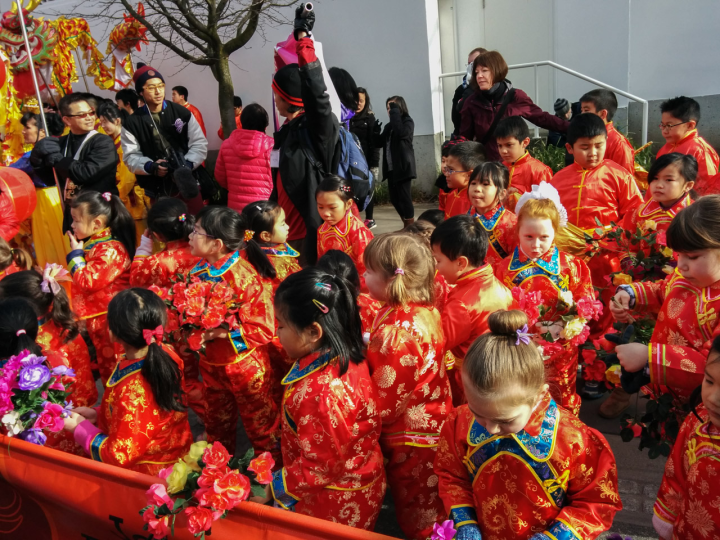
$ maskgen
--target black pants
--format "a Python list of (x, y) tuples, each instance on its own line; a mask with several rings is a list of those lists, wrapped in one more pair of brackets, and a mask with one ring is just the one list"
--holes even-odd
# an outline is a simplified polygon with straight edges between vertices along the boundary
[(411, 193), (412, 179), (408, 179), (400, 182), (389, 180), (389, 196), (392, 204), (402, 219), (406, 220), (414, 218), (414, 210)]
[(374, 201), (373, 197), (368, 204), (365, 209), (365, 218), (368, 220), (373, 220)]

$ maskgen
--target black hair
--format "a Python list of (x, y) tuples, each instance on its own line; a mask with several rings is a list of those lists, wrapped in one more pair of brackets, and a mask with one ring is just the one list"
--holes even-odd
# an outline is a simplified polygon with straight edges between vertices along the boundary
[(150, 385), (156, 401), (161, 408), (167, 411), (185, 411), (183, 400), (182, 379), (180, 370), (177, 364), (156, 339), (149, 346), (143, 335), (143, 330), (154, 330), (159, 326), (164, 327), (167, 323), (167, 309), (163, 300), (152, 291), (141, 288), (130, 288), (119, 293), (109, 302), (107, 318), (109, 329), (116, 338), (137, 349), (149, 347), (141, 372)]
[(253, 130), (264, 134), (269, 124), (269, 119), (267, 111), (259, 104), (255, 103), (252, 103), (243, 109), (240, 116), (242, 128), (248, 130)]
[(235, 108), (240, 107), (242, 107), (242, 99), (238, 96), (234, 96), (233, 99), (233, 105)]
[(186, 203), (177, 198), (171, 197), (162, 197), (149, 209), (147, 217), (147, 224), (149, 230), (162, 236), (164, 242), (183, 240), (187, 241), (194, 227), (195, 219), (189, 212)]
[(448, 152), (448, 157), (452, 157), (456, 159), (466, 171), (472, 171), (486, 160), (485, 148), (480, 142), (468, 141), (451, 146)]
[(121, 200), (113, 194), (108, 202), (101, 193), (96, 191), (83, 190), (72, 200), (71, 208), (76, 209), (85, 204), (84, 212), (93, 218), (101, 215), (106, 217), (107, 221), (106, 226), (111, 229), (112, 236), (122, 243), (126, 249), (130, 258), (134, 257), (136, 246), (136, 229), (134, 220)]
[(48, 136), (60, 137), (63, 134), (66, 127), (59, 114), (55, 113), (45, 113), (45, 119), (49, 133), (45, 134)]
[(673, 117), (684, 122), (694, 121), (699, 124), (701, 117), (700, 106), (698, 102), (690, 97), (681, 96), (662, 102), (660, 107), (661, 113), (668, 113)]
[(86, 102), (90, 107), (90, 105), (84, 93), (72, 93), (66, 95), (60, 99), (59, 104), (59, 108), (60, 112), (63, 117), (68, 116), (72, 113), (70, 109), (71, 105), (81, 102)]
[(346, 373), (350, 361), (357, 364), (363, 361), (363, 342), (361, 321), (353, 286), (349, 282), (338, 275), (332, 275), (318, 268), (307, 268), (287, 277), (280, 285), (275, 294), (274, 307), (296, 330), (302, 330), (317, 322), (322, 329), (323, 335), (320, 346), (329, 351), (332, 358), (337, 357), (340, 367), (340, 376)]
[(357, 87), (358, 94), (365, 94), (365, 104), (362, 110), (356, 114), (361, 115), (367, 113), (372, 113), (372, 107), (369, 94), (364, 87)]
[(430, 241), (432, 246), (438, 245), (441, 252), (449, 259), (454, 261), (463, 256), (467, 257), (469, 264), (474, 267), (478, 267), (483, 264), (487, 253), (489, 241), (488, 233), (477, 220), (470, 216), (464, 214), (454, 216), (439, 224), (433, 232)]
[(336, 275), (341, 277), (346, 280), (354, 286), (356, 293), (359, 293), (361, 286), (360, 277), (357, 269), (351, 257), (343, 251), (333, 249), (328, 251), (317, 261), (316, 268), (322, 270), (331, 275)]
[(443, 222), (445, 218), (443, 210), (435, 209), (431, 209), (423, 212), (417, 219), (418, 220), (426, 221), (436, 226)]
[(580, 99), (580, 103), (592, 103), (594, 106), (597, 114), (602, 110), (607, 110), (607, 120), (609, 123), (613, 119), (618, 107), (618, 102), (615, 93), (609, 90), (603, 89), (595, 89), (584, 94)]
[(85, 93), (81, 93), (84, 99), (90, 106), (94, 111), (97, 111), (98, 107), (105, 99), (92, 93), (87, 92)]
[(521, 142), (530, 137), (530, 132), (527, 124), (523, 118), (519, 116), (511, 116), (501, 120), (497, 125), (494, 136), (497, 139), (514, 138)]
[(353, 198), (353, 193), (352, 186), (347, 181), (347, 180), (337, 175), (329, 174), (323, 177), (315, 191), (315, 198), (322, 192), (336, 192), (343, 202), (347, 202)]
[(180, 95), (187, 101), (189, 97), (189, 93), (187, 88), (183, 86), (176, 86), (172, 88), (172, 92), (173, 91)]
[[(694, 389), (689, 398), (689, 403), (690, 409), (697, 419), (701, 422), (705, 422), (705, 419), (701, 418), (697, 411), (697, 407), (702, 403), (702, 385), (704, 381), (701, 385)], [(720, 335), (714, 337), (711, 347), (710, 352), (720, 353)], [(713, 363), (720, 361), (716, 360)]]
[(0, 298), (24, 298), (31, 304), (34, 309), (37, 318), (49, 316), (57, 326), (62, 329), (61, 334), (65, 343), (72, 341), (79, 334), (79, 326), (76, 317), (71, 308), (70, 301), (62, 286), (56, 295), (51, 291), (45, 293), (42, 289), (43, 276), (35, 270), (28, 270), (10, 274), (0, 281)]
[(30, 112), (26, 112), (21, 116), (20, 122), (24, 127), (28, 127), (28, 123), (32, 120), (34, 120), (37, 127), (44, 130), (41, 119), (40, 115), (36, 113)]
[(35, 311), (30, 303), (22, 298), (9, 298), (0, 302), (0, 359), (4, 360), (17, 355), (26, 349), (37, 356), (42, 355), (42, 349), (36, 342), (38, 331), (38, 323)]
[(136, 91), (130, 88), (126, 88), (119, 91), (115, 94), (115, 100), (121, 100), (132, 108), (133, 111), (137, 110), (138, 106), (138, 99), (139, 97)]
[(510, 182), (509, 169), (501, 162), (485, 162), (474, 169), (470, 177), (469, 184), (476, 181), (492, 183), (497, 188), (496, 201), (501, 197), (501, 192), (509, 188)]
[(567, 131), (566, 138), (568, 144), (573, 145), (581, 138), (587, 138), (591, 139), (602, 135), (607, 138), (607, 129), (602, 119), (594, 113), (582, 113), (573, 116)]
[(97, 112), (97, 118), (102, 117), (109, 121), (114, 123), (116, 120), (121, 119), (120, 110), (118, 106), (112, 101), (107, 100), (99, 105)]
[(352, 75), (344, 69), (336, 67), (331, 67), (328, 71), (334, 87), (342, 104), (351, 111), (356, 111), (359, 99), (359, 90)]
[(403, 117), (409, 116), (408, 108), (406, 102), (402, 96), (390, 96), (386, 101), (386, 108), (390, 101), (396, 102), (400, 109), (401, 115)]
[(647, 180), (648, 184), (657, 178), (661, 171), (670, 165), (677, 165), (680, 175), (684, 178), (686, 182), (693, 182), (697, 180), (698, 168), (697, 160), (694, 156), (673, 152), (659, 157), (653, 164), (648, 172)]
[(281, 208), (276, 202), (267, 200), (262, 200), (247, 204), (243, 209), (241, 213), (249, 230), (254, 232), (253, 240), (261, 244), (263, 243), (259, 236), (263, 231), (272, 234), (274, 229), (276, 220), (280, 213)]
[(277, 275), (274, 267), (256, 241), (252, 239), (245, 241), (245, 231), (250, 229), (245, 217), (234, 210), (227, 207), (217, 206), (207, 206), (198, 213), (196, 220), (211, 238), (221, 240), (228, 251), (232, 252), (245, 249), (248, 260), (261, 277), (274, 279)]

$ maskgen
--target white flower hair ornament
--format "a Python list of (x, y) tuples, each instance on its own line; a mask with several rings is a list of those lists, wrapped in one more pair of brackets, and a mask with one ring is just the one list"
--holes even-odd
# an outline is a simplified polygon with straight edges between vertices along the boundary
[(538, 185), (533, 185), (532, 190), (523, 194), (518, 201), (515, 208), (515, 212), (518, 216), (522, 207), (528, 200), (534, 199), (538, 200), (549, 199), (554, 203), (558, 211), (560, 219), (559, 224), (563, 227), (568, 225), (568, 216), (565, 207), (561, 204), (559, 194), (556, 188), (545, 181), (543, 181)]

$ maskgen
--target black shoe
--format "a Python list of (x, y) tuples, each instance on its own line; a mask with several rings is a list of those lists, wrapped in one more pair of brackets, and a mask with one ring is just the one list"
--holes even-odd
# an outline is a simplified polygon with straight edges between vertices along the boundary
[(364, 223), (368, 229), (371, 229), (376, 228), (377, 224), (376, 224), (375, 220), (370, 219), (366, 219)]

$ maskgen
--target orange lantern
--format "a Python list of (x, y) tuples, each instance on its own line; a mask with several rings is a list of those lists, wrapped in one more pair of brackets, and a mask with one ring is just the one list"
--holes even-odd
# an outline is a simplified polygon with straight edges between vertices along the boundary
[(4, 167), (0, 167), (0, 191), (8, 193), (12, 201), (17, 218), (21, 222), (30, 217), (35, 209), (37, 201), (35, 187), (32, 181), (28, 175), (22, 171), (14, 168)]

